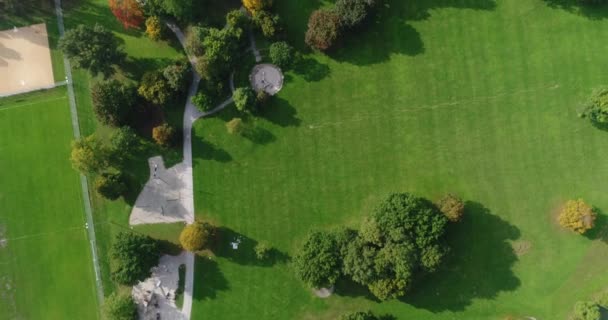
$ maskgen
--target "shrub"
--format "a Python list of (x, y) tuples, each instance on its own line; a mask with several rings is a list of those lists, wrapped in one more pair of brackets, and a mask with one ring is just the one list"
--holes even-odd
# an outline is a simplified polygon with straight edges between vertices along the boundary
[(601, 320), (601, 315), (600, 310), (598, 305), (594, 303), (586, 301), (580, 301), (575, 304), (574, 311), (573, 320)]
[(93, 105), (93, 109), (98, 120), (104, 124), (114, 126), (124, 125), (131, 110), (135, 102), (134, 94), (135, 90), (132, 86), (121, 83), (116, 80), (110, 80), (108, 81), (104, 81), (94, 84), (91, 90)]
[(192, 96), (192, 103), (202, 112), (207, 112), (213, 109), (212, 101), (208, 95), (202, 92), (198, 92), (193, 98)]
[(238, 110), (242, 112), (249, 111), (253, 111), (255, 108), (255, 97), (253, 91), (249, 88), (242, 87), (236, 89), (233, 94), (233, 98), (235, 105)]
[(254, 249), (256, 256), (257, 259), (262, 261), (268, 259), (272, 250), (272, 247), (266, 242), (262, 241), (262, 242), (257, 243)]
[(114, 72), (113, 65), (122, 63), (127, 56), (119, 45), (118, 38), (110, 31), (98, 24), (92, 28), (84, 25), (80, 25), (73, 29), (66, 31), (65, 35), (59, 41), (59, 47), (70, 61), (74, 67), (79, 68), (87, 69), (94, 74), (102, 73), (106, 77)]
[(127, 191), (127, 186), (121, 173), (115, 170), (110, 171), (105, 171), (100, 174), (95, 180), (95, 188), (98, 193), (105, 198), (111, 200), (116, 200)]
[(588, 230), (593, 228), (596, 217), (596, 214), (591, 206), (585, 203), (581, 198), (577, 200), (571, 200), (567, 201), (558, 218), (558, 220), (561, 226), (572, 230), (578, 233), (583, 234)]
[(153, 40), (156, 41), (160, 40), (162, 38), (164, 29), (163, 25), (160, 20), (159, 17), (155, 16), (150, 16), (150, 17), (146, 19), (145, 23), (146, 27), (146, 31), (145, 32), (148, 37)]
[(244, 29), (248, 27), (250, 20), (248, 15), (242, 11), (240, 10), (234, 10), (232, 11), (231, 11), (227, 14), (226, 19), (227, 25), (231, 27), (236, 28)]
[(148, 277), (151, 268), (157, 264), (159, 255), (159, 247), (156, 241), (149, 237), (129, 232), (119, 232), (116, 236), (111, 248), (112, 266), (112, 278), (121, 284), (127, 285), (131, 285)]
[(296, 254), (293, 261), (296, 274), (304, 283), (314, 288), (332, 287), (341, 274), (340, 250), (337, 242), (333, 234), (325, 232), (316, 232), (311, 232), (307, 237), (305, 241)]
[(248, 11), (253, 13), (261, 10), (270, 8), (272, 5), (273, 0), (243, 0), (243, 4), (245, 8), (247, 8)]
[(108, 164), (108, 154), (107, 150), (99, 140), (95, 136), (91, 135), (72, 142), (72, 147), (70, 159), (74, 168), (83, 174), (87, 174), (96, 173), (104, 169)]
[(338, 15), (343, 26), (348, 28), (352, 28), (363, 22), (368, 15), (369, 11), (375, 5), (375, 0), (337, 0), (335, 4), (335, 11), (337, 15)]
[(114, 292), (104, 301), (103, 310), (104, 315), (106, 320), (133, 320), (137, 319), (137, 306), (134, 301), (129, 291), (120, 293)]
[(439, 201), (438, 206), (440, 210), (450, 221), (455, 222), (460, 221), (464, 213), (464, 202), (458, 197), (452, 194), (447, 194)]
[(282, 42), (276, 42), (271, 45), (269, 49), (269, 56), (272, 63), (282, 68), (287, 68), (293, 63), (294, 55), (294, 49), (290, 45), (285, 42), (281, 41)]
[(137, 91), (138, 91), (139, 95), (141, 96), (150, 102), (159, 105), (164, 105), (170, 98), (172, 94), (171, 88), (167, 81), (161, 72), (154, 71), (152, 72), (146, 72), (143, 76)]
[(226, 127), (229, 134), (233, 134), (242, 135), (245, 131), (245, 125), (242, 119), (240, 118), (233, 118), (233, 119), (226, 123)]
[(587, 117), (593, 124), (604, 127), (608, 126), (608, 88), (603, 88), (594, 92), (585, 106), (585, 110), (583, 112), (583, 116)]
[(182, 246), (185, 249), (192, 252), (201, 250), (205, 248), (208, 244), (211, 238), (215, 232), (213, 227), (208, 223), (198, 220), (193, 223), (185, 226), (180, 235), (179, 239)]
[(351, 312), (344, 314), (340, 316), (339, 320), (379, 320), (379, 318), (373, 315), (371, 311), (358, 311), (356, 312)]
[(165, 123), (164, 124), (154, 127), (152, 132), (154, 141), (159, 145), (164, 147), (168, 147), (172, 145), (174, 141), (174, 130), (169, 124)]
[(280, 28), (280, 21), (278, 15), (273, 15), (266, 11), (256, 11), (253, 16), (253, 21), (256, 26), (261, 29), (263, 35), (268, 38), (272, 38), (279, 32)]
[(109, 0), (109, 5), (110, 9), (114, 15), (119, 21), (125, 29), (131, 28), (139, 28), (144, 19), (144, 15), (137, 0)]
[(310, 17), (308, 23), (308, 28), (305, 37), (305, 43), (312, 48), (317, 50), (324, 51), (333, 46), (339, 35), (340, 23), (340, 18), (332, 10), (320, 9), (313, 12)]
[(167, 82), (170, 88), (175, 92), (181, 92), (185, 91), (188, 83), (188, 77), (190, 68), (187, 62), (180, 62), (175, 63), (168, 66), (163, 69), (163, 75)]

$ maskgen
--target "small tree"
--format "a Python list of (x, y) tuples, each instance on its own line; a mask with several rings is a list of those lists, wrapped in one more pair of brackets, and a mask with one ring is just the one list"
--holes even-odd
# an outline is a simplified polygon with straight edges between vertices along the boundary
[(243, 29), (247, 28), (250, 22), (249, 16), (245, 13), (242, 11), (237, 9), (229, 12), (226, 17), (226, 21), (228, 26), (235, 28), (239, 28)]
[(153, 128), (153, 138), (155, 142), (159, 145), (164, 147), (168, 147), (172, 145), (174, 141), (174, 130), (169, 124), (165, 123), (164, 124), (157, 126)]
[(244, 6), (249, 12), (254, 13), (254, 12), (270, 8), (272, 5), (273, 0), (243, 0), (243, 4)]
[(132, 28), (139, 28), (144, 19), (144, 15), (140, 7), (139, 3), (135, 0), (109, 0), (109, 5), (110, 9), (116, 18), (118, 19), (125, 29)]
[(118, 40), (114, 34), (97, 23), (93, 28), (84, 25), (80, 25), (74, 29), (69, 30), (65, 33), (64, 37), (59, 40), (59, 47), (70, 61), (74, 67), (88, 69), (94, 74), (102, 73), (106, 76), (114, 72), (113, 65), (122, 63), (127, 56), (119, 46)]
[(135, 104), (134, 87), (122, 83), (114, 79), (112, 80), (99, 82), (93, 85), (91, 92), (93, 104), (93, 109), (98, 120), (104, 124), (114, 126), (124, 125), (131, 110)]
[(164, 105), (170, 98), (172, 94), (171, 88), (167, 81), (161, 72), (155, 71), (151, 72), (148, 72), (143, 75), (142, 79), (138, 88), (138, 93), (147, 100), (157, 105)]
[(208, 95), (202, 92), (198, 92), (193, 98), (192, 96), (192, 103), (202, 112), (206, 112), (211, 110), (213, 106), (211, 100)]
[(187, 85), (189, 72), (189, 66), (184, 62), (178, 62), (168, 66), (163, 69), (163, 75), (167, 82), (170, 88), (175, 92), (181, 92), (185, 90)]
[(207, 246), (215, 232), (213, 226), (208, 223), (198, 220), (195, 221), (195, 222), (184, 227), (180, 235), (179, 239), (182, 246), (185, 249), (192, 252), (202, 250)]
[(256, 11), (253, 16), (253, 21), (256, 26), (261, 29), (262, 33), (265, 37), (270, 38), (274, 37), (280, 30), (280, 20), (278, 15), (273, 15), (266, 11)]
[(186, 36), (185, 46), (189, 54), (199, 57), (204, 55), (205, 51), (202, 42), (204, 38), (207, 34), (207, 29), (199, 26), (193, 26), (188, 29)]
[(257, 259), (262, 261), (268, 259), (272, 250), (272, 248), (267, 242), (263, 241), (258, 243), (257, 243), (254, 249), (256, 256)]
[(582, 115), (588, 118), (594, 124), (599, 126), (604, 127), (608, 126), (608, 88), (601, 88), (603, 89), (596, 90), (589, 99), (585, 106), (585, 110), (584, 110)]
[(370, 10), (375, 4), (375, 0), (337, 0), (335, 5), (335, 9), (336, 13), (340, 18), (342, 25), (348, 28), (352, 28), (358, 25), (365, 20), (368, 15)]
[(233, 134), (242, 135), (245, 131), (245, 125), (242, 119), (240, 118), (233, 118), (233, 119), (226, 123), (226, 127), (229, 134)]
[(464, 203), (460, 198), (452, 194), (447, 194), (439, 201), (438, 206), (440, 210), (450, 221), (455, 222), (460, 221), (464, 213), (464, 207), (465, 209)]
[(242, 87), (236, 89), (233, 94), (233, 99), (236, 107), (239, 111), (243, 112), (247, 111), (251, 111), (255, 109), (255, 97), (252, 90), (249, 88)]
[(575, 304), (574, 311), (573, 320), (600, 320), (601, 316), (600, 309), (598, 305), (592, 302), (584, 301), (580, 301)]
[(95, 188), (98, 193), (105, 198), (111, 200), (116, 200), (127, 191), (127, 186), (121, 173), (115, 170), (101, 172), (95, 180)]
[(148, 37), (153, 40), (156, 41), (160, 40), (162, 38), (164, 29), (159, 17), (155, 16), (150, 16), (150, 17), (146, 19), (145, 23), (146, 27), (146, 31), (145, 32)]
[(148, 277), (151, 268), (157, 264), (160, 250), (157, 242), (150, 237), (130, 232), (119, 232), (116, 236), (111, 249), (112, 265), (112, 278), (121, 284), (127, 285), (131, 285)]
[(373, 315), (371, 311), (358, 311), (356, 312), (351, 312), (344, 314), (340, 316), (339, 320), (379, 320), (379, 318)]
[(129, 292), (114, 292), (104, 301), (103, 310), (104, 315), (106, 320), (133, 320), (137, 319), (137, 306)]
[(305, 37), (305, 43), (312, 48), (317, 50), (324, 51), (333, 46), (339, 35), (340, 25), (340, 18), (332, 10), (320, 9), (313, 12), (309, 18), (308, 27)]
[(332, 287), (341, 274), (340, 265), (340, 250), (337, 242), (333, 234), (325, 232), (311, 232), (295, 256), (293, 263), (297, 276), (306, 284), (314, 288)]
[(290, 67), (293, 62), (294, 58), (294, 49), (290, 45), (285, 42), (281, 41), (282, 42), (276, 42), (272, 44), (269, 49), (269, 56), (272, 63), (282, 68), (286, 68)]
[(117, 130), (113, 133), (110, 139), (111, 145), (111, 151), (112, 156), (117, 162), (121, 163), (128, 159), (132, 159), (137, 152), (141, 144), (140, 139), (137, 135), (134, 130), (127, 126), (123, 126)]
[(596, 217), (596, 214), (591, 206), (585, 203), (581, 198), (577, 200), (571, 200), (567, 201), (558, 218), (560, 225), (581, 234), (585, 233), (588, 230), (593, 228)]
[(95, 136), (91, 135), (84, 138), (79, 139), (72, 142), (71, 160), (73, 168), (84, 174), (96, 173), (104, 169), (108, 165), (107, 151), (101, 142)]

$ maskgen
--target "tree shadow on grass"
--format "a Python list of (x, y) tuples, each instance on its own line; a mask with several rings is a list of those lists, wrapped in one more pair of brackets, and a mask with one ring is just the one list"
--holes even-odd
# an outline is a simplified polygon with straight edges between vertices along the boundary
[(583, 4), (578, 0), (543, 0), (549, 7), (564, 10), (590, 19), (597, 20), (604, 19), (608, 17), (608, 5), (604, 4)]
[(293, 66), (293, 71), (309, 82), (315, 82), (319, 81), (323, 79), (329, 75), (331, 71), (328, 65), (319, 62), (313, 58), (301, 56), (298, 56)]
[(301, 124), (301, 120), (297, 116), (297, 112), (295, 108), (286, 100), (279, 97), (280, 96), (274, 96), (269, 104), (260, 110), (259, 116), (273, 123), (282, 127), (288, 127), (292, 126), (296, 127)]
[(276, 141), (276, 136), (269, 131), (252, 123), (252, 125), (246, 129), (242, 134), (243, 137), (256, 144), (265, 145)]
[(217, 293), (221, 291), (225, 291), (230, 289), (229, 283), (220, 269), (216, 261), (203, 256), (195, 255), (195, 269), (194, 286), (193, 299), (200, 301), (211, 299), (215, 299), (217, 297)]
[(160, 70), (165, 67), (171, 64), (174, 60), (167, 58), (139, 58), (130, 56), (121, 67), (123, 74), (127, 77), (131, 79), (137, 80), (141, 79), (144, 73), (149, 71)]
[[(273, 247), (270, 251), (267, 259), (261, 260), (257, 258), (254, 249), (258, 243), (257, 241), (226, 227), (219, 227), (217, 230), (217, 236), (213, 245), (213, 251), (216, 256), (224, 258), (232, 262), (242, 265), (247, 265), (269, 267), (278, 264), (283, 264), (290, 261), (290, 257), (285, 253)], [(234, 242), (239, 242), (238, 249), (233, 249), (232, 244)]]
[(600, 240), (605, 243), (608, 243), (608, 217), (600, 208), (594, 207), (593, 209), (596, 214), (596, 219), (594, 223), (594, 227), (592, 229), (583, 234), (587, 238), (591, 240)]
[(194, 157), (206, 160), (211, 160), (220, 162), (225, 163), (229, 162), (233, 160), (232, 156), (226, 151), (211, 142), (201, 139), (203, 138), (192, 136), (192, 150), (194, 150)]
[(463, 220), (448, 231), (447, 240), (453, 249), (440, 270), (418, 281), (410, 295), (405, 297), (402, 301), (433, 312), (453, 311), (462, 311), (471, 304), (473, 299), (494, 299), (501, 291), (511, 291), (519, 287), (520, 282), (511, 269), (518, 258), (509, 242), (520, 238), (519, 229), (492, 213), (480, 203), (467, 201), (465, 205), (465, 215)]

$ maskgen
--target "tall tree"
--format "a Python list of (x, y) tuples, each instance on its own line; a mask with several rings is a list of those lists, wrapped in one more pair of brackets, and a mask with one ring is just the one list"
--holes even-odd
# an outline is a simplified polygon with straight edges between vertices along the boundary
[(313, 12), (309, 18), (308, 27), (305, 37), (305, 43), (312, 48), (317, 50), (324, 51), (333, 46), (339, 35), (340, 29), (340, 19), (333, 10), (320, 9)]
[(316, 231), (310, 233), (297, 254), (294, 259), (294, 265), (297, 276), (305, 283), (314, 288), (330, 287), (334, 285), (341, 273), (340, 249), (335, 237), (332, 233)]
[(135, 89), (133, 86), (122, 83), (117, 80), (113, 79), (112, 80), (99, 82), (93, 85), (91, 92), (93, 104), (93, 109), (98, 120), (102, 123), (107, 125), (116, 126), (124, 125), (131, 110), (135, 102)]
[(113, 260), (111, 265), (112, 267), (112, 276), (114, 280), (122, 284), (131, 285), (146, 278), (149, 274), (151, 268), (157, 264), (160, 250), (157, 242), (152, 238), (130, 232), (119, 232), (116, 236), (112, 246), (111, 256)]
[(84, 174), (96, 173), (104, 169), (108, 163), (108, 153), (101, 141), (94, 136), (92, 135), (72, 141), (71, 161), (74, 168)]
[(103, 310), (106, 320), (133, 320), (137, 318), (137, 307), (129, 291), (129, 292), (115, 292), (110, 295), (105, 301), (103, 306)]
[(119, 41), (113, 33), (97, 23), (93, 28), (82, 24), (73, 29), (69, 30), (65, 33), (64, 37), (59, 40), (59, 47), (71, 62), (74, 67), (87, 69), (94, 74), (102, 73), (106, 77), (114, 72), (113, 65), (122, 63), (127, 56), (119, 45)]
[(125, 29), (134, 28), (139, 28), (141, 24), (144, 20), (144, 15), (139, 3), (135, 0), (109, 0), (109, 6), (111, 10), (114, 15), (119, 21)]

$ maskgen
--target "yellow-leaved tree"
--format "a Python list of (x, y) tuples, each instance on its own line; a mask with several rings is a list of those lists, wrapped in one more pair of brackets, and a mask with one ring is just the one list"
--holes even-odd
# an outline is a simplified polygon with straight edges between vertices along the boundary
[(187, 250), (192, 252), (201, 250), (205, 248), (213, 236), (215, 232), (213, 226), (208, 223), (198, 220), (195, 221), (195, 222), (186, 226), (182, 231), (179, 238), (181, 244), (183, 248)]
[(577, 200), (571, 200), (567, 201), (558, 218), (559, 224), (564, 227), (572, 230), (580, 234), (584, 233), (588, 230), (593, 228), (596, 217), (596, 214), (591, 206), (585, 203), (581, 198)]
[(248, 11), (252, 13), (258, 11), (264, 10), (267, 9), (272, 6), (272, 0), (242, 0), (243, 4)]

